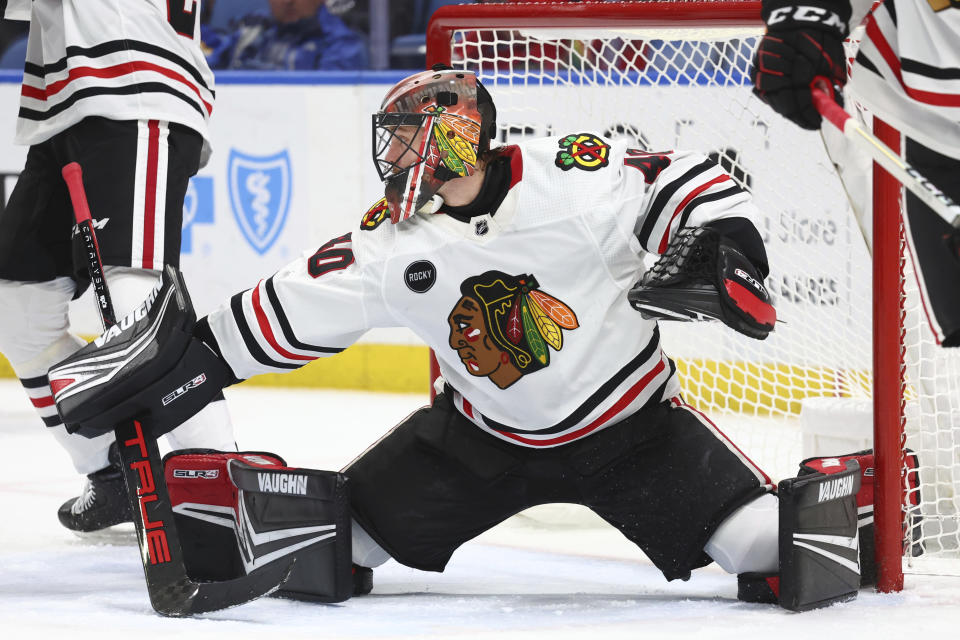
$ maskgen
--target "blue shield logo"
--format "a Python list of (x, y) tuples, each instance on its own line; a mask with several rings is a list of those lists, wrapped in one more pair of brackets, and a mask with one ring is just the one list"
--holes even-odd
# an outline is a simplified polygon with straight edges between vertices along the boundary
[(231, 149), (228, 161), (228, 186), (234, 215), (247, 241), (260, 254), (264, 254), (275, 242), (285, 223), (289, 208), (292, 189), (292, 174), (289, 153), (285, 150), (275, 155), (259, 157), (248, 155)]
[(194, 176), (189, 180), (187, 190), (184, 197), (184, 202), (182, 222), (181, 254), (189, 254), (193, 253), (193, 241), (192, 234), (193, 226), (197, 224), (212, 224), (214, 220), (213, 191), (213, 178), (204, 176)]

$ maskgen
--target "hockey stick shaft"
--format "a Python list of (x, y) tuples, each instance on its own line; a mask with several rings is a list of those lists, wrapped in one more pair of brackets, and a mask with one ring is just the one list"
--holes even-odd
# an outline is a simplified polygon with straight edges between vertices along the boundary
[(833, 99), (833, 90), (825, 78), (816, 78), (811, 86), (813, 104), (820, 114), (858, 147), (869, 153), (874, 160), (935, 212), (955, 228), (960, 228), (960, 206), (940, 190), (909, 164), (898, 154), (885, 145), (862, 126)]
[[(184, 616), (222, 609), (249, 601), (276, 589), (288, 577), (291, 566), (278, 563), (238, 579), (213, 583), (197, 583), (188, 577), (156, 440), (139, 421), (130, 419), (116, 425), (114, 429), (131, 512), (137, 534), (144, 573), (151, 604), (158, 613), (169, 616)], [(85, 245), (87, 265), (105, 329), (115, 324), (117, 320), (104, 276), (101, 256), (83, 184), (81, 166), (75, 162), (64, 166), (62, 173), (70, 194), (76, 220)]]
[[(172, 511), (162, 472), (161, 462), (155, 439), (146, 437), (139, 422), (128, 421), (115, 427), (115, 435), (127, 488), (128, 499), (138, 538), (143, 566), (152, 604), (159, 611), (151, 585), (156, 583), (158, 568), (177, 560), (182, 564), (182, 555), (175, 532), (171, 536), (167, 526), (172, 524)], [(62, 168), (62, 174), (70, 195), (78, 228), (84, 243), (88, 271), (97, 301), (101, 319), (105, 329), (116, 324), (116, 317), (103, 271), (102, 261), (82, 178), (82, 168), (74, 161)], [(148, 514), (147, 505), (155, 512), (165, 506), (169, 514)], [(171, 538), (173, 543), (173, 554), (171, 554)]]
[(82, 181), (82, 170), (79, 164), (75, 162), (71, 162), (62, 168), (62, 176), (67, 185), (74, 211), (79, 233), (83, 242), (88, 272), (94, 292), (104, 330), (116, 324), (116, 319), (110, 295), (106, 283), (101, 256), (88, 203)]

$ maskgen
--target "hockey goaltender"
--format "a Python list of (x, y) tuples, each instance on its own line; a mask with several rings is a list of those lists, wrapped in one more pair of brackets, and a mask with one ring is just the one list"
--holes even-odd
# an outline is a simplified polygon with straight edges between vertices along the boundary
[[(291, 468), (276, 454), (184, 451), (167, 456), (165, 472), (188, 572), (194, 580), (228, 580), (297, 557), (280, 595), (325, 601), (340, 600), (372, 589), (371, 569), (390, 559), (420, 570), (441, 572), (457, 547), (529, 506), (561, 502), (584, 504), (639, 547), (669, 581), (713, 562), (738, 577), (740, 598), (804, 610), (855, 597), (861, 578), (856, 497), (870, 454), (807, 462), (801, 475), (778, 486), (700, 412), (683, 401), (674, 363), (660, 348), (659, 320), (717, 320), (755, 339), (765, 339), (777, 319), (763, 282), (769, 268), (751, 197), (719, 165), (697, 152), (639, 150), (586, 130), (494, 148), (496, 110), (490, 95), (471, 72), (440, 67), (408, 77), (390, 89), (373, 119), (374, 161), (386, 191), (353, 229), (312, 250), (197, 321), (178, 273), (169, 268), (147, 314), (122, 322), (119, 334), (89, 346), (52, 368), (49, 375), (60, 414), (69, 430), (93, 437), (133, 418), (155, 437), (172, 429), (230, 384), (266, 372), (284, 372), (345, 349), (372, 327), (408, 327), (435, 351), (442, 374), (435, 400), (391, 430), (339, 473)], [(350, 428), (317, 423), (317, 447), (326, 428)], [(643, 256), (660, 256), (652, 269), (644, 270)]]

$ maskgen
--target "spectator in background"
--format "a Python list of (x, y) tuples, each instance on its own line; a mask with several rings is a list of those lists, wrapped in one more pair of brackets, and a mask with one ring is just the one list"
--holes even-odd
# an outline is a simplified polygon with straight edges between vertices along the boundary
[[(366, 42), (362, 36), (348, 28), (339, 17), (332, 13), (325, 0), (263, 0), (270, 9), (244, 17), (225, 31), (204, 31), (204, 44), (208, 51), (207, 60), (212, 69), (270, 70), (351, 70), (367, 68), (368, 60)], [(342, 1), (329, 3), (344, 6)]]

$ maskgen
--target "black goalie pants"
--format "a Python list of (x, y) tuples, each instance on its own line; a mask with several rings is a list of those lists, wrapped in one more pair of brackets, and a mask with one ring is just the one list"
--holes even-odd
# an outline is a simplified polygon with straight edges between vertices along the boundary
[(637, 545), (668, 579), (688, 578), (691, 570), (711, 562), (702, 549), (721, 521), (735, 509), (769, 490), (769, 480), (707, 421), (683, 404), (655, 403), (620, 422), (580, 440), (554, 448), (529, 448), (505, 442), (479, 429), (458, 412), (443, 393), (433, 403), (410, 416), (344, 470), (350, 481), (353, 516), (396, 561), (421, 570), (442, 571), (454, 551), (462, 544), (522, 510), (538, 504), (566, 502), (586, 505)]

